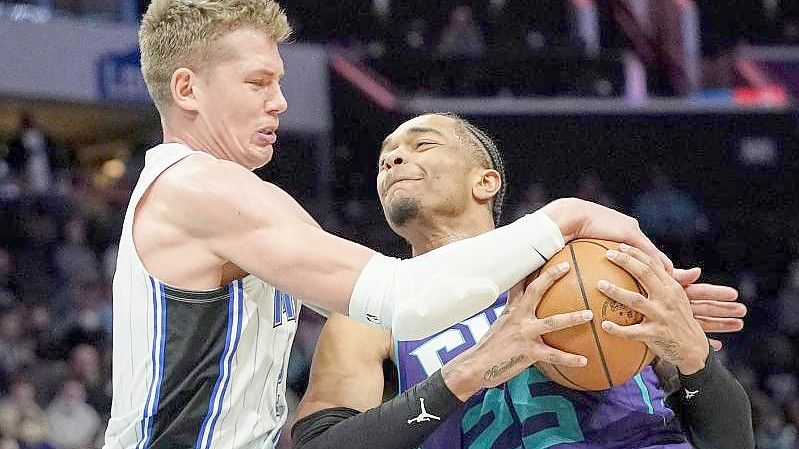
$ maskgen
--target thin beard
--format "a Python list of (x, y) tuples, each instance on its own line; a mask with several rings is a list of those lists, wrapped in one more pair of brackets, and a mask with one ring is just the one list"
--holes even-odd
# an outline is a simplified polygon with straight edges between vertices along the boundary
[(398, 227), (401, 227), (408, 223), (411, 219), (415, 218), (419, 215), (420, 209), (420, 205), (418, 199), (408, 198), (402, 198), (396, 202), (396, 204), (390, 207), (388, 211), (388, 215), (389, 221)]

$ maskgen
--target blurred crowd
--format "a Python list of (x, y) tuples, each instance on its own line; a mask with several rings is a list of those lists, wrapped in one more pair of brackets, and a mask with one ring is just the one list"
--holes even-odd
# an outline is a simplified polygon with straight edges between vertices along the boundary
[[(666, 96), (695, 94), (701, 86), (717, 88), (738, 87), (731, 55), (740, 43), (783, 45), (799, 43), (799, 2), (792, 0), (736, 0), (728, 1), (694, 0), (695, 10), (676, 0), (541, 0), (534, 2), (522, 0), (496, 0), (431, 2), (419, 0), (351, 0), (332, 2), (294, 0), (282, 2), (295, 29), (294, 40), (331, 44), (362, 60), (399, 90), (450, 95), (539, 95), (618, 96), (625, 88), (624, 71), (629, 68), (625, 59), (632, 51), (644, 64), (651, 94)], [(0, 0), (0, 18), (5, 5), (29, 4), (55, 15), (98, 21), (122, 21), (135, 24), (148, 5), (148, 0)], [(696, 33), (682, 24), (696, 20), (702, 25)], [(701, 56), (694, 54), (693, 43), (699, 43)], [(703, 59), (698, 70), (693, 58)]]
[(0, 293), (0, 448), (99, 448), (111, 404), (110, 378), (111, 306), (111, 282), (115, 260), (115, 244), (130, 186), (120, 179), (113, 185), (102, 181), (92, 169), (77, 169), (70, 154), (57, 146), (27, 117), (23, 117), (19, 132), (0, 147)]
[[(356, 39), (366, 42), (407, 38), (411, 41), (428, 42), (430, 50), (446, 51), (454, 33), (462, 33), (470, 39), (456, 45), (484, 51), (486, 41), (500, 41), (504, 46), (527, 45), (536, 48), (564, 45), (569, 41), (563, 32), (568, 27), (564, 22), (571, 4), (584, 4), (588, 2), (565, 0), (541, 0), (534, 2), (522, 0), (480, 0), (467, 2), (462, 0), (434, 2), (419, 0), (346, 0), (334, 2), (320, 2), (312, 0), (290, 0), (280, 2), (290, 15), (298, 39), (306, 41), (327, 42), (331, 40)], [(757, 43), (795, 43), (799, 38), (799, 6), (794, 0), (733, 0), (722, 2), (707, 0), (695, 0), (704, 23), (702, 41), (712, 45), (745, 39)], [(1, 0), (0, 5), (29, 4), (49, 9), (56, 15), (109, 21), (136, 20), (147, 7), (149, 0)], [(627, 0), (594, 1), (600, 10)]]
[[(496, 0), (439, 2), (382, 0), (352, 0), (330, 3), (301, 0), (284, 3), (299, 40), (336, 44), (376, 71), (396, 88), (410, 92), (482, 96), (539, 95), (616, 96), (624, 91), (625, 58), (633, 53), (644, 64), (651, 94), (663, 96), (695, 94), (701, 86), (731, 88), (737, 83), (731, 61), (734, 50), (740, 44), (794, 44), (799, 42), (799, 6), (792, 0), (737, 0), (730, 2), (695, 0), (695, 10), (684, 7), (688, 2), (670, 1), (609, 0), (605, 1), (548, 0), (532, 2), (521, 0)], [(699, 54), (694, 54), (691, 42), (682, 41), (695, 34)], [(701, 25), (697, 31), (682, 25), (693, 21)]]
[[(562, 36), (568, 28), (569, 9), (576, 5), (588, 3), (565, 0), (543, 0), (532, 2), (521, 0), (494, 0), (429, 2), (422, 0), (348, 0), (336, 2), (318, 2), (311, 0), (291, 0), (282, 3), (296, 27), (298, 38), (326, 42), (332, 39), (389, 40), (406, 36), (410, 30), (425, 30), (424, 35), (432, 42), (446, 47), (453, 33), (460, 33), (470, 37), (467, 43), (458, 43), (477, 50), (489, 40), (498, 40), (504, 43), (503, 48), (517, 44), (553, 46), (566, 45), (568, 36)], [(757, 43), (796, 42), (799, 37), (799, 7), (793, 0), (734, 0), (722, 3), (708, 0), (695, 0), (704, 22), (708, 24), (703, 41), (724, 41), (746, 39)], [(600, 13), (604, 15), (611, 3), (623, 3), (624, 0), (594, 1)]]

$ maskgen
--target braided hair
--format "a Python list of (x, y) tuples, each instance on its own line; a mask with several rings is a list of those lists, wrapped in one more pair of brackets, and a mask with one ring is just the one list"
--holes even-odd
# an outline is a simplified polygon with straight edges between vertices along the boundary
[(465, 132), (462, 136), (481, 154), (481, 159), (485, 159), (489, 166), (487, 168), (495, 169), (500, 175), (501, 185), (499, 190), (492, 200), (492, 213), (495, 225), (499, 225), (501, 216), (503, 203), (506, 191), (507, 180), (503, 161), (499, 150), (495, 142), (483, 131), (459, 115), (448, 112), (443, 113), (432, 113), (451, 118), (460, 124)]

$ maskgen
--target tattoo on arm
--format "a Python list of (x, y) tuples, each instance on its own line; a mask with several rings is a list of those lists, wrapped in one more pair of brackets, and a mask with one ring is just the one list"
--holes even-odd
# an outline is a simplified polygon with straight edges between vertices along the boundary
[(653, 342), (664, 351), (667, 360), (671, 363), (675, 364), (679, 363), (682, 357), (678, 350), (678, 346), (675, 342), (666, 340), (657, 340)]
[(521, 356), (517, 356), (499, 364), (493, 366), (484, 373), (483, 378), (485, 381), (489, 381), (499, 376), (508, 370), (521, 361), (522, 361), (523, 357)]

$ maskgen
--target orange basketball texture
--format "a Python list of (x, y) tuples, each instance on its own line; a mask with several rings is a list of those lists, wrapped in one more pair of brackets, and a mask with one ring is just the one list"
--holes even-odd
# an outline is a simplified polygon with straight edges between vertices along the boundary
[(557, 314), (589, 309), (594, 312), (593, 321), (567, 329), (553, 332), (543, 335), (544, 343), (567, 352), (585, 356), (589, 360), (585, 367), (568, 367), (539, 362), (536, 366), (553, 381), (569, 388), (580, 390), (603, 390), (625, 383), (642, 370), (652, 361), (654, 355), (644, 343), (610, 335), (601, 328), (602, 320), (609, 320), (621, 325), (637, 324), (644, 318), (641, 314), (603, 295), (597, 287), (598, 280), (603, 279), (628, 290), (643, 292), (637, 282), (630, 274), (606, 259), (607, 249), (618, 249), (618, 243), (602, 240), (584, 239), (570, 242), (544, 265), (541, 270), (547, 269), (561, 262), (567, 261), (571, 267), (569, 272), (560, 279), (546, 292), (536, 310), (536, 317), (543, 318)]

